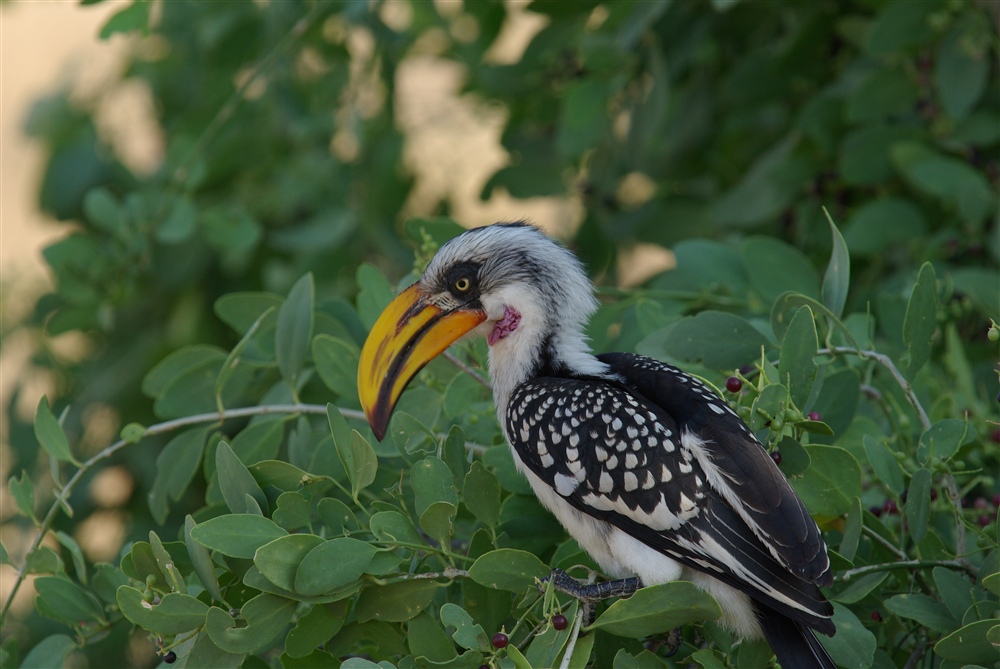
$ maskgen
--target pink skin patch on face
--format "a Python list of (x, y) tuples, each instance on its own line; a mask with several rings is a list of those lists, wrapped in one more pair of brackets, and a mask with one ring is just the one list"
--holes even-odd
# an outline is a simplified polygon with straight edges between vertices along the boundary
[(487, 338), (488, 344), (492, 346), (502, 339), (516, 330), (519, 324), (522, 315), (516, 310), (505, 304), (504, 311), (504, 316), (496, 322), (493, 329), (489, 334)]

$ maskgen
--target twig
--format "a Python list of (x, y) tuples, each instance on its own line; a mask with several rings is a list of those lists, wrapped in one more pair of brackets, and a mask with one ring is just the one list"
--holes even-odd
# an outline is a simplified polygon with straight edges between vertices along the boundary
[(570, 663), (572, 658), (582, 625), (582, 621), (584, 617), (583, 607), (578, 607), (573, 626), (563, 657), (560, 669), (569, 669)]
[(920, 569), (939, 566), (968, 572), (971, 576), (978, 576), (978, 569), (962, 560), (907, 560), (898, 562), (878, 564), (859, 567), (845, 571), (836, 578), (840, 580), (847, 581), (854, 577), (871, 573), (903, 569)]
[(194, 145), (171, 176), (172, 185), (179, 188), (187, 179), (191, 165), (232, 116), (247, 90), (283, 51), (296, 40), (300, 38), (319, 17), (325, 3), (317, 3), (309, 13), (297, 21), (288, 33), (276, 44), (272, 50), (252, 66), (243, 82), (231, 93), (201, 133)]
[(442, 356), (463, 371), (484, 387), (492, 392), (492, 388), (488, 380), (449, 351), (445, 351)]
[(892, 552), (898, 557), (904, 560), (908, 558), (907, 554), (899, 548), (880, 535), (872, 529), (862, 524), (862, 531), (865, 535), (874, 540), (882, 546)]
[(910, 383), (902, 374), (889, 357), (873, 350), (864, 350), (851, 347), (831, 347), (817, 350), (817, 354), (854, 354), (864, 359), (871, 359), (881, 364), (890, 372), (897, 383), (902, 389), (908, 401), (917, 413), (923, 429), (927, 431), (931, 426), (931, 421), (916, 396)]

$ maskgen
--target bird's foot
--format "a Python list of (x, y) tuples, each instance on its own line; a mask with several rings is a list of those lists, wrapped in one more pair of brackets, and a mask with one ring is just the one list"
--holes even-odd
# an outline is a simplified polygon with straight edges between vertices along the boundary
[(626, 598), (631, 596), (642, 586), (641, 581), (638, 577), (634, 577), (597, 583), (588, 583), (579, 581), (560, 569), (553, 569), (547, 580), (555, 589), (575, 598), (580, 602), (584, 626), (588, 626), (594, 622), (596, 612), (595, 607), (596, 603), (604, 599), (613, 598)]

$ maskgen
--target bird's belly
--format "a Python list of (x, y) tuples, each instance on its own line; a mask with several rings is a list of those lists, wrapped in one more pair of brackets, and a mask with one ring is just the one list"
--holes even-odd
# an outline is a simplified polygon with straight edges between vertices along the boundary
[(676, 580), (681, 576), (682, 566), (671, 558), (653, 549), (610, 524), (587, 515), (569, 504), (548, 485), (525, 467), (523, 471), (540, 502), (550, 511), (577, 542), (598, 564), (606, 575), (616, 578), (639, 576), (644, 585), (654, 585)]

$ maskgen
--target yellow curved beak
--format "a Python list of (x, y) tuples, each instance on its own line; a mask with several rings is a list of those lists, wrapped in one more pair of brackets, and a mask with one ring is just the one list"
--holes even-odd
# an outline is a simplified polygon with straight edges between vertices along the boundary
[(391, 302), (375, 323), (362, 349), (358, 371), (358, 388), (360, 402), (375, 436), (381, 441), (385, 433), (393, 409), (409, 381), (429, 362), (455, 341), (487, 319), (485, 312), (477, 309), (460, 308), (444, 311), (430, 303), (428, 294), (415, 285), (404, 291)]

